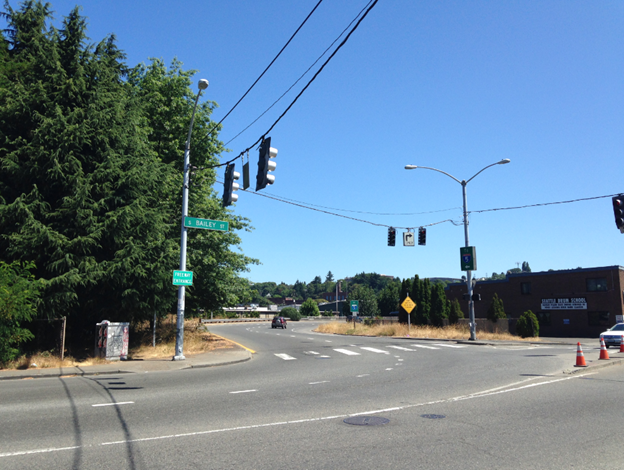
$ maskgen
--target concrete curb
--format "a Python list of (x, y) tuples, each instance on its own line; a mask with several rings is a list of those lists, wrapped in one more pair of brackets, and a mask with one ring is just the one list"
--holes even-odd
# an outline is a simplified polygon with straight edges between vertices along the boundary
[(587, 370), (602, 369), (608, 367), (621, 365), (624, 364), (624, 358), (616, 358), (618, 359), (601, 360), (597, 360), (601, 362), (595, 362), (593, 361), (585, 367), (575, 367), (571, 369), (567, 369), (563, 371), (563, 374), (572, 375), (589, 371)]

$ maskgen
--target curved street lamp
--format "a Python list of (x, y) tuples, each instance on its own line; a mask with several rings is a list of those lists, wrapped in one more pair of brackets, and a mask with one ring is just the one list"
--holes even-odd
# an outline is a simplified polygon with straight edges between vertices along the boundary
[[(467, 206), (466, 186), (469, 182), (486, 169), (496, 165), (509, 163), (511, 160), (506, 158), (483, 168), (467, 180), (460, 180), (446, 172), (435, 168), (412, 165), (406, 165), (404, 169), (426, 169), (438, 172), (448, 176), (457, 182), (462, 185), (463, 203), (463, 220), (465, 239), (465, 247), (469, 247), (468, 219)], [(470, 339), (471, 340), (476, 340), (476, 327), (474, 309), (474, 302), (472, 299), (472, 280), (471, 271), (467, 270), (467, 287), (469, 302)]]
[[(183, 196), (182, 207), (181, 232), (180, 257), (180, 271), (186, 271), (187, 243), (187, 229), (183, 223), (188, 214), (189, 178), (191, 165), (190, 164), (190, 144), (195, 114), (199, 99), (203, 90), (207, 89), (209, 82), (205, 78), (198, 81), (198, 92), (193, 109), (185, 147), (184, 160)], [(181, 284), (178, 288), (178, 296), (176, 326), (176, 341), (174, 361), (181, 360), (185, 360), (183, 353), (184, 325), (185, 291), (185, 286)]]

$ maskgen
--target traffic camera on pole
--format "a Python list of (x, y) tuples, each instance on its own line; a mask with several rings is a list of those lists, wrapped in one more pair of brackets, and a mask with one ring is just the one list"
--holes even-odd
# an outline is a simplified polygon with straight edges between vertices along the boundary
[(396, 229), (392, 227), (389, 227), (388, 230), (388, 246), (395, 246), (396, 238)]
[(271, 138), (267, 136), (262, 142), (260, 147), (257, 178), (256, 191), (263, 189), (268, 185), (274, 184), (275, 176), (268, 173), (275, 170), (276, 166), (276, 163), (273, 159), (277, 157), (278, 150), (271, 147)]
[(612, 198), (612, 202), (616, 225), (621, 232), (624, 233), (624, 194), (617, 195)]
[(222, 202), (223, 207), (229, 206), (238, 199), (238, 194), (233, 193), (239, 189), (239, 184), (234, 181), (240, 179), (240, 175), (238, 172), (234, 171), (235, 165), (234, 163), (229, 163), (226, 168), (224, 186), (224, 190)]

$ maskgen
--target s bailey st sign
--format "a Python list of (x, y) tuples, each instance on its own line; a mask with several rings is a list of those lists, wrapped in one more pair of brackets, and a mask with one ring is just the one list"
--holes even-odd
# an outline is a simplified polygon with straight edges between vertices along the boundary
[(197, 228), (210, 230), (223, 231), (229, 231), (229, 222), (224, 221), (220, 221), (190, 217), (184, 217), (184, 226), (187, 228)]

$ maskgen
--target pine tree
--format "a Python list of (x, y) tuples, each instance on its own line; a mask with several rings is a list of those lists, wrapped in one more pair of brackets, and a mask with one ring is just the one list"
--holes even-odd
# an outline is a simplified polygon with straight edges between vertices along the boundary
[(437, 283), (432, 286), (431, 295), (431, 304), (430, 315), (431, 323), (435, 326), (442, 327), (444, 319), (448, 318), (448, 308), (446, 295), (442, 284)]

